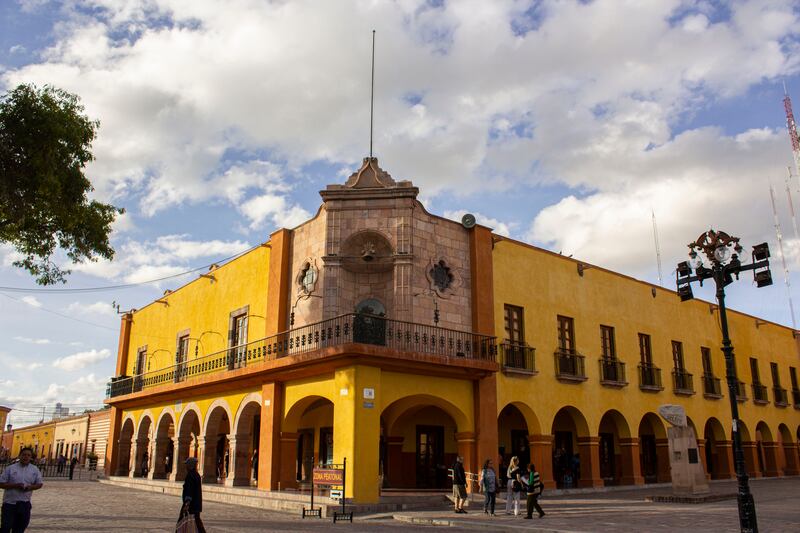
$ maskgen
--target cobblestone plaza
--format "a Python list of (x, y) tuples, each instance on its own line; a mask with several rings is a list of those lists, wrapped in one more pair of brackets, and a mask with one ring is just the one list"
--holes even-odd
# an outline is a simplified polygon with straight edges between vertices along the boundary
[[(481, 498), (471, 505), (467, 515), (454, 515), (438, 495), (431, 494), (432, 509), (424, 511), (408, 511), (381, 515), (356, 517), (356, 522), (332, 525), (330, 520), (302, 519), (296, 515), (212, 502), (204, 503), (203, 519), (209, 532), (294, 531), (407, 531), (413, 529), (437, 529), (434, 523), (453, 531), (479, 529), (577, 532), (608, 531), (738, 531), (736, 501), (730, 500), (694, 505), (658, 504), (646, 502), (644, 496), (669, 493), (669, 487), (661, 486), (647, 489), (598, 492), (544, 497), (542, 504), (547, 513), (545, 519), (529, 521), (503, 514), (503, 502), (498, 502), (498, 516), (491, 518), (481, 513)], [(46, 481), (45, 488), (34, 495), (32, 520), (28, 532), (79, 531), (114, 532), (173, 531), (179, 502), (177, 497), (89, 482)], [(800, 518), (800, 477), (755, 480), (752, 485), (757, 507), (760, 532), (796, 531)], [(735, 491), (735, 483), (726, 481), (711, 484), (712, 492), (728, 493)]]

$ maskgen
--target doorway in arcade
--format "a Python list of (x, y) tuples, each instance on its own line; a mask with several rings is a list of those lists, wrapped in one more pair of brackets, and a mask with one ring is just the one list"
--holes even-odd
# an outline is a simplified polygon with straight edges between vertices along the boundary
[(312, 471), (315, 466), (326, 466), (333, 463), (333, 405), (328, 399), (319, 398), (309, 405), (302, 414), (297, 433), (295, 478), (298, 483), (311, 483)]

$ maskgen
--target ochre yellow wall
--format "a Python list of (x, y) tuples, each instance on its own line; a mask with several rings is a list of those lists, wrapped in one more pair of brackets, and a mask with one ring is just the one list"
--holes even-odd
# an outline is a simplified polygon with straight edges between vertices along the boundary
[[(265, 337), (265, 324), (270, 248), (262, 246), (210, 272), (216, 280), (201, 277), (161, 298), (167, 305), (156, 301), (133, 313), (127, 369), (127, 375), (132, 375), (135, 367), (137, 351), (146, 345), (150, 371), (174, 365), (178, 333), (189, 328), (189, 339), (200, 339), (198, 358), (228, 348), (229, 313), (249, 304), (248, 342)], [(189, 340), (189, 360), (194, 359), (197, 340)]]
[[(617, 409), (624, 417), (634, 437), (642, 417), (647, 411), (655, 413), (660, 405), (670, 403), (683, 405), (701, 435), (709, 417), (716, 417), (726, 428), (730, 428), (730, 413), (717, 312), (710, 313), (708, 303), (696, 300), (682, 303), (675, 293), (594, 267), (585, 270), (583, 278), (578, 275), (576, 261), (511, 241), (496, 242), (494, 252), (495, 321), (498, 343), (505, 337), (503, 317), (504, 303), (524, 307), (525, 341), (536, 349), (536, 367), (540, 374), (529, 378), (498, 375), (498, 411), (511, 402), (518, 402), (528, 420), (530, 433), (551, 434), (555, 414), (565, 405), (575, 406), (585, 418), (587, 427), (577, 432), (597, 435), (602, 416), (608, 409)], [(729, 311), (729, 322), (737, 360), (738, 375), (748, 386), (748, 397), (752, 397), (748, 358), (753, 354), (759, 357), (761, 382), (769, 388), (769, 398), (773, 398), (769, 361), (779, 362), (782, 386), (790, 391), (789, 366), (800, 367), (796, 345), (790, 329), (769, 323), (755, 328), (755, 318)], [(588, 380), (580, 384), (562, 383), (555, 378), (554, 353), (558, 343), (557, 318), (559, 314), (574, 318), (577, 351), (584, 356)], [(600, 325), (614, 326), (618, 359), (626, 363), (627, 386), (620, 390), (601, 386), (598, 360), (601, 354)], [(800, 413), (791, 407), (757, 406), (750, 400), (740, 405), (740, 416), (752, 433), (758, 421), (764, 420), (774, 432), (783, 421), (795, 435), (800, 423)], [(638, 336), (639, 332), (651, 335), (653, 363), (661, 368), (663, 392), (653, 393), (639, 391), (637, 368), (639, 361)], [(672, 393), (672, 340), (682, 341), (686, 370), (693, 374), (694, 395), (689, 398)], [(700, 346), (711, 348), (713, 373), (722, 380), (724, 398), (718, 401), (703, 398)]]
[(35, 448), (38, 443), (38, 450), (35, 457), (41, 457), (43, 453), (49, 457), (47, 458), (52, 458), (55, 429), (55, 423), (48, 423), (14, 429), (14, 441), (10, 451), (11, 457), (17, 457), (21, 447), (28, 447)]

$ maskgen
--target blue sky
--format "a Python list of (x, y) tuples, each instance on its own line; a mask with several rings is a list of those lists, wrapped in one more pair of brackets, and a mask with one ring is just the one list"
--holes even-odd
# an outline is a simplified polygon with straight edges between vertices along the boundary
[[(791, 1), (715, 2), (687, 0), (627, 3), (612, 1), (423, 1), (318, 3), (302, 0), (284, 2), (230, 1), (222, 12), (214, 2), (166, 0), (8, 1), (0, 3), (0, 90), (22, 83), (53, 84), (80, 95), (89, 115), (101, 121), (94, 162), (87, 170), (99, 198), (127, 208), (114, 230), (115, 261), (76, 266), (65, 289), (149, 281), (206, 265), (264, 241), (278, 226), (294, 227), (317, 210), (324, 185), (343, 182), (368, 152), (370, 30), (377, 29), (375, 97), (375, 154), (395, 179), (412, 179), (429, 211), (455, 218), (468, 211), (501, 233), (651, 282), (658, 282), (650, 213), (657, 216), (665, 287), (674, 286), (674, 265), (685, 258), (686, 244), (711, 226), (739, 235), (746, 247), (767, 240), (773, 249), (775, 286), (757, 291), (747, 280), (728, 288), (731, 307), (791, 326), (769, 201), (768, 183), (775, 185), (792, 285), (799, 287), (800, 243), (792, 231), (784, 188), (785, 166), (793, 164), (782, 106), (784, 81), (800, 108), (800, 9)], [(125, 309), (139, 307), (194, 276), (122, 290), (84, 293), (40, 293), (28, 275), (12, 267), (13, 250), (0, 247), (0, 285), (25, 291), (0, 290), (0, 331), (6, 341), (0, 351), (0, 402), (16, 405), (15, 424), (38, 420), (36, 411), (59, 400), (75, 409), (99, 405), (116, 356), (118, 318), (111, 301)], [(800, 180), (790, 182), (795, 202), (800, 204)], [(712, 298), (706, 288), (695, 294)]]

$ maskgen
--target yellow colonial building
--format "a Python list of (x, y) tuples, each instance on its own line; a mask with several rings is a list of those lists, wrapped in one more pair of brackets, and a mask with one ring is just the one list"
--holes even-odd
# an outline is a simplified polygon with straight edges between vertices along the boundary
[(27, 446), (34, 450), (34, 457), (38, 459), (44, 457), (52, 460), (54, 451), (55, 421), (49, 421), (38, 424), (14, 429), (13, 438), (13, 445), (11, 446), (10, 455), (13, 458), (18, 456), (20, 451)]
[[(536, 463), (547, 486), (593, 487), (666, 481), (671, 477), (665, 424), (657, 414), (660, 404), (682, 404), (698, 437), (699, 454), (710, 478), (732, 478), (731, 420), (716, 306), (701, 301), (681, 302), (677, 293), (494, 234), (466, 219), (462, 224), (428, 213), (417, 199), (418, 190), (409, 181), (394, 181), (372, 158), (344, 183), (321, 190), (322, 204), (315, 217), (296, 228), (276, 231), (268, 241), (122, 318), (116, 374), (109, 386), (110, 421), (107, 472), (113, 475), (182, 481), (186, 456), (198, 457), (204, 482), (257, 486), (261, 490), (297, 489), (309, 481), (313, 466), (347, 463), (347, 495), (358, 502), (378, 502), (382, 488), (443, 488), (448, 486), (447, 469), (459, 453), (472, 473), (489, 457), (498, 464), (514, 455)], [(797, 384), (798, 346), (794, 330), (732, 311), (728, 314), (737, 358), (738, 394), (747, 467), (753, 476), (797, 475), (800, 432), (800, 391)]]

